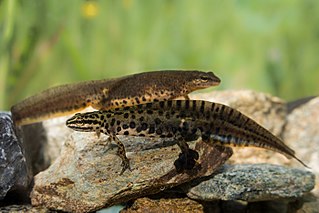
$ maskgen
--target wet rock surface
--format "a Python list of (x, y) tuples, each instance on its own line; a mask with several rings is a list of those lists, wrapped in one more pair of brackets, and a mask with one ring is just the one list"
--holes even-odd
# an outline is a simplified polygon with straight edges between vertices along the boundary
[(28, 187), (32, 177), (30, 169), (30, 165), (25, 156), (24, 149), (21, 143), (16, 136), (10, 114), (5, 112), (0, 112), (0, 201), (6, 196), (8, 192), (21, 192), (21, 197), (27, 197), (27, 193)]
[(311, 172), (304, 170), (285, 167), (268, 164), (246, 164), (241, 165), (224, 165), (220, 171), (211, 178), (202, 182), (195, 186), (187, 190), (187, 195), (192, 199), (208, 201), (219, 200), (241, 200), (250, 202), (263, 201), (278, 199), (296, 198), (300, 197), (305, 193), (310, 191), (314, 188), (315, 182), (315, 176)]
[[(93, 211), (101, 208), (130, 200), (134, 198), (149, 194), (153, 194), (200, 177), (210, 175), (215, 171), (231, 156), (232, 152), (230, 148), (212, 147), (200, 141), (198, 142), (190, 143), (190, 147), (199, 153), (199, 158), (197, 163), (193, 169), (177, 172), (174, 163), (178, 158), (180, 153), (178, 146), (171, 142), (155, 141), (145, 140), (144, 138), (130, 137), (120, 137), (126, 148), (131, 164), (132, 171), (127, 171), (120, 175), (121, 167), (121, 160), (116, 154), (117, 147), (112, 145), (108, 146), (97, 144), (98, 140), (95, 134), (74, 132), (71, 136), (65, 143), (60, 157), (46, 170), (35, 176), (33, 189), (31, 195), (32, 204), (36, 206), (42, 205), (49, 208), (66, 211), (77, 212), (82, 212)], [(99, 139), (103, 141), (106, 137)]]

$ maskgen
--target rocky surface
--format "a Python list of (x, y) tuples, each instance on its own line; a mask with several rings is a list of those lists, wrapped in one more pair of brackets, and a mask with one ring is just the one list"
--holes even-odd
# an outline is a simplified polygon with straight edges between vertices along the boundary
[(50, 210), (43, 207), (33, 207), (29, 204), (25, 205), (11, 205), (3, 207), (0, 207), (0, 212), (3, 213), (37, 213), (56, 213), (56, 211)]
[(25, 156), (24, 149), (21, 142), (17, 138), (14, 131), (10, 113), (0, 112), (0, 201), (6, 196), (8, 192), (14, 193), (15, 192), (21, 192), (21, 197), (26, 197), (29, 184), (32, 178), (30, 169), (30, 165)]
[[(287, 144), (289, 146), (296, 151), (296, 155), (300, 158), (307, 163), (307, 164), (316, 175), (317, 177), (317, 183), (315, 192), (319, 197), (319, 127), (319, 97), (312, 99), (296, 108), (293, 109), (287, 118), (287, 122), (283, 136), (284, 140)], [(293, 166), (300, 166), (294, 162)]]
[[(72, 129), (66, 127), (65, 123), (67, 119), (73, 115), (69, 115), (46, 120), (41, 123), (36, 123), (28, 125), (22, 127), (22, 132), (21, 137), (25, 138), (25, 142), (33, 148), (30, 151), (32, 158), (34, 175), (50, 166), (60, 155), (62, 147), (67, 139), (73, 131)], [(94, 109), (90, 107), (80, 112), (94, 111)], [(38, 143), (33, 144), (35, 140)]]
[(199, 203), (195, 201), (191, 200), (187, 198), (178, 198), (164, 199), (166, 198), (160, 199), (140, 198), (135, 201), (131, 206), (119, 212), (124, 213), (137, 213), (154, 212), (152, 213), (159, 212), (157, 213), (164, 212), (172, 212), (176, 213), (181, 212), (179, 213), (185, 212), (200, 213), (204, 212), (204, 206)]
[[(62, 147), (64, 143), (71, 134), (74, 131), (71, 129), (66, 127), (65, 123), (67, 119), (71, 117), (72, 116), (64, 116), (62, 117), (56, 118), (49, 120), (44, 121), (43, 123), (43, 127), (45, 131), (46, 137), (42, 147), (42, 153), (46, 153), (43, 156), (43, 164), (44, 166), (48, 166), (50, 165), (60, 156)], [(38, 164), (41, 164), (41, 160), (40, 163)]]
[(319, 200), (315, 197), (313, 195), (307, 194), (297, 199), (289, 199), (275, 200), (254, 202), (236, 201), (225, 201), (219, 200), (207, 202), (203, 201), (198, 201), (192, 200), (186, 197), (176, 197), (162, 193), (161, 197), (157, 196), (158, 197), (146, 197), (135, 200), (133, 202), (120, 212), (123, 213), (132, 213), (153, 212), (151, 213), (173, 212), (177, 213), (190, 212), (229, 213), (234, 213), (232, 212), (241, 213), (259, 213), (263, 212), (280, 213), (318, 213)]
[(315, 182), (315, 176), (311, 172), (299, 169), (293, 169), (285, 167), (268, 164), (247, 164), (245, 165), (226, 165), (215, 175), (211, 178), (202, 182), (195, 186), (188, 189), (186, 194), (192, 199), (208, 201), (219, 200), (242, 200), (250, 202), (263, 201), (287, 198), (296, 198), (300, 197), (305, 193), (310, 191), (314, 188)]
[(43, 170), (47, 168), (50, 164), (44, 161), (46, 152), (43, 152), (43, 148), (47, 145), (48, 138), (46, 133), (46, 129), (43, 127), (42, 123), (34, 123), (34, 124), (23, 126), (17, 126), (16, 129), (17, 136), (19, 140), (23, 142), (25, 150), (27, 157), (31, 163), (31, 167), (32, 171), (33, 174), (37, 174), (38, 172)]
[[(161, 141), (157, 142), (135, 137), (120, 137), (126, 147), (131, 164), (132, 171), (127, 171), (120, 175), (121, 167), (121, 162), (119, 157), (115, 155), (117, 147), (112, 145), (108, 146), (96, 144), (98, 140), (95, 134), (74, 132), (64, 145), (60, 157), (46, 170), (35, 176), (34, 182), (34, 186), (31, 196), (32, 204), (36, 206), (42, 205), (49, 208), (66, 211), (79, 212), (93, 211), (104, 207), (127, 201), (134, 198), (149, 194), (153, 194), (200, 177), (210, 175), (230, 157), (232, 153), (231, 149), (227, 148), (223, 148), (211, 147), (201, 141), (192, 143), (190, 147), (199, 153), (199, 159), (193, 170), (186, 170), (180, 173), (177, 172), (174, 163), (178, 158), (180, 151), (177, 145), (173, 145), (171, 141)], [(99, 140), (106, 140), (103, 137)]]

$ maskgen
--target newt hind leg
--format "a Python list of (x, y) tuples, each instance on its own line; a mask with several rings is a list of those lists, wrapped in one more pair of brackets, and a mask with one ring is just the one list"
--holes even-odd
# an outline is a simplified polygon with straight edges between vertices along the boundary
[(112, 140), (116, 143), (118, 147), (117, 154), (122, 160), (121, 167), (122, 165), (122, 171), (121, 169), (120, 175), (122, 175), (128, 168), (131, 171), (129, 159), (126, 157), (126, 153), (124, 145), (115, 135), (110, 135), (111, 140)]
[(177, 172), (181, 172), (186, 169), (186, 170), (190, 170), (193, 169), (196, 164), (196, 160), (200, 159), (199, 158), (199, 155), (197, 151), (190, 149), (188, 145), (182, 137), (178, 137), (177, 139), (177, 143), (181, 150), (181, 154), (180, 152), (179, 157), (174, 163), (175, 167), (177, 171)]

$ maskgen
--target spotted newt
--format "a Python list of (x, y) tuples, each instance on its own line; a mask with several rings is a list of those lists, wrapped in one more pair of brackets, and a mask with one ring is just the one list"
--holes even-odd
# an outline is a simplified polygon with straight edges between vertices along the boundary
[(144, 104), (128, 107), (117, 108), (112, 110), (91, 112), (87, 113), (79, 113), (67, 120), (66, 125), (71, 128), (77, 131), (102, 133), (109, 135), (108, 141), (115, 141), (118, 146), (118, 154), (122, 160), (122, 173), (129, 168), (129, 161), (126, 155), (124, 146), (116, 135), (123, 135), (147, 137), (174, 138), (181, 149), (186, 158), (189, 153), (187, 142), (196, 140), (200, 137), (205, 142), (211, 145), (234, 146), (248, 146), (266, 148), (296, 159), (301, 163), (306, 166), (303, 162), (296, 157), (293, 150), (283, 143), (283, 141), (271, 133), (253, 120), (236, 110), (227, 106), (221, 104), (204, 101), (194, 100), (169, 100)]
[(122, 106), (130, 106), (160, 100), (167, 100), (182, 97), (188, 98), (187, 94), (196, 90), (218, 85), (221, 80), (211, 72), (191, 71), (164, 70), (134, 74), (120, 78), (107, 80), (96, 80), (64, 85), (50, 88), (40, 93), (30, 97), (18, 103), (11, 108), (13, 119), (16, 125), (24, 125), (41, 121), (50, 118), (74, 113), (90, 106), (98, 110), (104, 110)]

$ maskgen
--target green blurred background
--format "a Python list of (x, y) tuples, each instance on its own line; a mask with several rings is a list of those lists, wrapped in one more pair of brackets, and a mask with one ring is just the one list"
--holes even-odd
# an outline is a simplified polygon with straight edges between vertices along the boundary
[(217, 89), (250, 89), (270, 93), (289, 100), (317, 94), (319, 87), (319, 0), (270, 0), (266, 1), (252, 0), (235, 1), (231, 0), (117, 0), (97, 0), (93, 1), (75, 0), (62, 1), (54, 0), (0, 0), (0, 109), (9, 109), (11, 105), (33, 94), (49, 87), (61, 84), (93, 79), (110, 78), (149, 70), (172, 69), (187, 69), (212, 70), (222, 79), (222, 83)]

